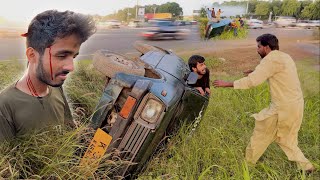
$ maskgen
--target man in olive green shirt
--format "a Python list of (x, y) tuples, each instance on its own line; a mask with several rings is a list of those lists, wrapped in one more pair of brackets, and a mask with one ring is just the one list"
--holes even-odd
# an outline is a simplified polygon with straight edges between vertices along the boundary
[(0, 100), (0, 139), (9, 139), (18, 135), (20, 135), (34, 129), (39, 129), (44, 127), (48, 125), (67, 124), (72, 125), (73, 122), (70, 110), (68, 104), (60, 87), (53, 87), (49, 86), (49, 92), (47, 96), (41, 97), (37, 97), (31, 96), (23, 92), (17, 88), (13, 84), (1, 93)]
[(73, 124), (71, 113), (67, 102), (61, 87), (67, 77), (67, 73), (74, 71), (73, 60), (78, 54), (81, 44), (87, 40), (95, 31), (95, 23), (91, 17), (69, 11), (61, 12), (54, 10), (49, 10), (37, 15), (31, 22), (28, 28), (28, 32), (22, 35), (26, 37), (27, 45), (26, 54), (28, 61), (27, 69), (24, 75), (14, 84), (8, 87), (0, 93), (0, 141), (13, 139), (15, 136), (23, 134), (31, 130), (53, 125), (68, 124)]
[(234, 89), (248, 89), (256, 86), (268, 80), (271, 96), (271, 103), (269, 107), (264, 109), (258, 113), (251, 116), (255, 118), (255, 127), (246, 150), (246, 160), (251, 163), (256, 163), (270, 144), (274, 141), (278, 144), (285, 153), (289, 160), (297, 162), (299, 167), (307, 172), (313, 172), (314, 168), (310, 161), (306, 158), (298, 146), (298, 134), (303, 118), (304, 100), (295, 64), (291, 57), (287, 54), (279, 51), (278, 39), (273, 34), (264, 34), (257, 38), (258, 49), (257, 50), (261, 57), (263, 58), (258, 66), (248, 76), (233, 82), (227, 82), (220, 80), (214, 81), (214, 87), (234, 87)]

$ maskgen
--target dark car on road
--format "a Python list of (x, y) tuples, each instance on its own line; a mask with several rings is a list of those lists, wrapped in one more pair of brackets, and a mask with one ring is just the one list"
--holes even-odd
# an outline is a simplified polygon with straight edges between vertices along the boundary
[(178, 40), (185, 39), (188, 34), (188, 31), (184, 29), (179, 28), (171, 21), (169, 21), (159, 20), (152, 23), (153, 28), (149, 30), (142, 33), (143, 38), (147, 40), (151, 40), (170, 39), (174, 39)]
[(134, 165), (127, 165), (120, 168), (115, 174), (124, 177), (131, 177), (142, 169), (155, 151), (166, 133), (174, 133), (182, 122), (192, 124), (197, 119), (201, 118), (207, 107), (209, 98), (208, 96), (203, 96), (195, 89), (188, 85), (197, 82), (197, 75), (190, 70), (187, 64), (179, 57), (172, 52), (156, 47), (136, 42), (135, 47), (143, 54), (135, 59), (130, 59), (122, 55), (105, 50), (101, 50), (95, 53), (93, 64), (96, 69), (108, 77), (107, 83), (95, 112), (92, 118), (92, 125), (95, 129), (100, 128), (113, 137), (107, 151), (110, 155), (111, 159), (115, 158), (134, 163)]

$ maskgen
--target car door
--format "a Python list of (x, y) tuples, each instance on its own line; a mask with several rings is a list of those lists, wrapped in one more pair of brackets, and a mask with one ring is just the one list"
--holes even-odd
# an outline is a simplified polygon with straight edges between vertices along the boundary
[(178, 108), (177, 113), (176, 119), (184, 121), (188, 121), (186, 122), (189, 123), (193, 122), (196, 118), (200, 118), (201, 119), (208, 104), (209, 98), (208, 96), (202, 96), (197, 89), (196, 89), (192, 87), (186, 86), (185, 91), (183, 95)]

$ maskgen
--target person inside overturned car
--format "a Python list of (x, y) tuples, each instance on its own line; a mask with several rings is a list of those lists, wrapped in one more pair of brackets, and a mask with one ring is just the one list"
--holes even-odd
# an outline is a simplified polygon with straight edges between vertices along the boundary
[(257, 51), (262, 59), (254, 71), (247, 71), (248, 76), (233, 82), (228, 82), (221, 80), (215, 80), (213, 84), (216, 87), (232, 87), (235, 89), (248, 89), (259, 85), (267, 80), (270, 88), (271, 100), (269, 107), (264, 109), (258, 113), (251, 116), (255, 118), (255, 126), (249, 143), (246, 149), (246, 153), (245, 157), (248, 162), (254, 164), (256, 163), (270, 144), (275, 141), (285, 153), (289, 160), (297, 163), (298, 167), (307, 173), (312, 173), (315, 169), (311, 162), (306, 158), (298, 146), (298, 132), (302, 123), (304, 107), (304, 101), (299, 79), (295, 63), (289, 55), (279, 50), (279, 43), (277, 37), (271, 34), (264, 34), (256, 38), (257, 46)]
[(208, 68), (206, 68), (205, 62), (205, 58), (199, 55), (193, 55), (189, 58), (188, 63), (190, 70), (198, 75), (198, 79), (196, 83), (189, 86), (196, 88), (202, 96), (203, 95), (210, 95), (211, 91), (210, 90), (210, 72)]
[(87, 40), (96, 30), (95, 24), (93, 18), (89, 16), (69, 11), (60, 12), (56, 10), (48, 10), (39, 14), (33, 19), (29, 25), (27, 33), (21, 35), (26, 38), (26, 55), (28, 62), (26, 71), (22, 77), (17, 81), (0, 92), (0, 141), (6, 140), (10, 140), (17, 136), (21, 135), (33, 130), (53, 125), (61, 125), (66, 124), (72, 126), (74, 125), (70, 109), (62, 89), (62, 85), (66, 79), (68, 74), (74, 70), (73, 60), (78, 55), (81, 44)]

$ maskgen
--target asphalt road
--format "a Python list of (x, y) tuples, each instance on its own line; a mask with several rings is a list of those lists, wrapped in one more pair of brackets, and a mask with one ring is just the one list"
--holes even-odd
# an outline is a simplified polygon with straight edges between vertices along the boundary
[[(274, 34), (281, 39), (304, 39), (310, 37), (313, 31), (314, 30), (294, 28), (275, 28), (269, 27), (262, 29), (250, 29), (248, 39), (236, 41), (213, 41), (215, 40), (204, 41), (200, 39), (199, 31), (197, 26), (182, 26), (183, 29), (189, 29), (189, 34), (185, 40), (171, 40), (149, 41), (142, 40), (141, 33), (147, 30), (147, 28), (124, 28), (116, 29), (100, 30), (81, 46), (79, 57), (76, 59), (86, 59), (91, 58), (91, 55), (96, 51), (100, 49), (106, 49), (120, 53), (128, 53), (126, 54), (136, 53), (132, 45), (135, 41), (140, 40), (144, 41), (147, 43), (175, 51), (188, 51), (203, 48), (214, 47), (213, 49), (221, 49), (240, 44), (250, 42), (251, 46), (255, 44), (255, 38), (260, 35), (266, 33), (270, 33)], [(0, 37), (0, 60), (25, 59), (24, 50), (25, 52), (25, 39), (21, 37), (14, 37), (6, 38)]]

